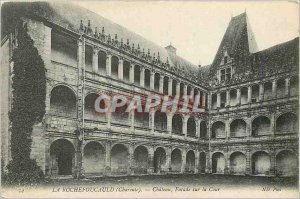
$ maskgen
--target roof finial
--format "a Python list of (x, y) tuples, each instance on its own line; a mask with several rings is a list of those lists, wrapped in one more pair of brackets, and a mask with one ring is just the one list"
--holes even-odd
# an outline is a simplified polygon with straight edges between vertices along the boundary
[(106, 28), (102, 27), (102, 34), (105, 34), (105, 29)]

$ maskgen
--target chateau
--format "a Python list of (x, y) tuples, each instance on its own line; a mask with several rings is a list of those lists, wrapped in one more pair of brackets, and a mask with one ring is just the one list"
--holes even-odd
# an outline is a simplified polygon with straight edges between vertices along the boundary
[[(122, 27), (86, 9), (70, 4), (43, 2), (24, 3), (6, 3), (2, 5), (1, 72), (1, 118), (2, 158), (6, 166), (10, 159), (10, 126), (9, 115), (12, 97), (11, 90), (13, 70), (12, 53), (17, 44), (13, 14), (17, 15), (27, 27), (27, 31), (44, 62), (46, 70), (46, 111), (43, 121), (33, 127), (31, 157), (35, 159), (46, 175), (51, 177), (76, 175), (79, 171), (85, 176), (145, 175), (183, 173), (207, 173), (240, 175), (289, 176), (298, 175), (298, 95), (299, 39), (297, 38), (261, 51), (258, 50), (246, 13), (233, 17), (228, 26), (211, 65), (197, 66), (178, 56), (174, 46), (161, 47)], [(94, 100), (102, 93), (130, 96), (137, 95), (144, 97), (154, 94), (173, 96), (189, 95), (191, 101), (200, 98), (201, 114), (185, 114), (161, 112), (154, 108), (149, 113), (121, 112), (98, 114), (94, 111)]]

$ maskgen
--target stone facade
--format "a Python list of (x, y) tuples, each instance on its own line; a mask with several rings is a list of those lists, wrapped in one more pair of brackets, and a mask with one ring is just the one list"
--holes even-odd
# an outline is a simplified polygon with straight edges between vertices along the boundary
[[(223, 58), (216, 57), (222, 61), (214, 61), (208, 72), (215, 80), (207, 84), (208, 80), (203, 77), (208, 71), (197, 68), (199, 76), (189, 78), (189, 70), (182, 71), (175, 63), (174, 58), (181, 64), (189, 64), (177, 57), (175, 48), (169, 46), (165, 49), (169, 56), (163, 61), (159, 54), (152, 56), (139, 47), (120, 42), (117, 35), (113, 38), (109, 35), (92, 30), (90, 22), (85, 26), (78, 22), (76, 32), (50, 20), (22, 17), (23, 22), (27, 24), (28, 32), (45, 63), (47, 80), (46, 112), (43, 122), (35, 126), (33, 133), (32, 154), (47, 176), (70, 175), (82, 174), (86, 176), (159, 174), (174, 173), (211, 173), (241, 175), (298, 175), (298, 75), (294, 70), (251, 78), (237, 79), (225, 83), (221, 81), (222, 68), (231, 68), (230, 74), (233, 78), (239, 72), (234, 58), (227, 62), (227, 56), (235, 57), (230, 53), (223, 53)], [(135, 95), (147, 96), (155, 93), (161, 95), (178, 96), (185, 94), (190, 95), (193, 101), (198, 94), (204, 113), (199, 115), (165, 114), (154, 109), (148, 114), (127, 113), (122, 115), (107, 113), (100, 115), (94, 112), (92, 108), (93, 101), (99, 94), (104, 92), (110, 94)], [(2, 135), (7, 139), (2, 139), (2, 152), (8, 160), (9, 136), (8, 127), (4, 127)], [(282, 63), (282, 67), (289, 65), (297, 69), (299, 60)], [(7, 93), (11, 82), (7, 81)], [(9, 60), (5, 65), (9, 68)], [(6, 96), (7, 102), (11, 96)]]

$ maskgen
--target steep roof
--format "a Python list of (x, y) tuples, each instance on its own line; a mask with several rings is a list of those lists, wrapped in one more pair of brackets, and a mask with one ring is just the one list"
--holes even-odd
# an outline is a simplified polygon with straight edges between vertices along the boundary
[(213, 74), (220, 64), (221, 60), (223, 56), (223, 52), (225, 49), (228, 53), (230, 57), (234, 57), (237, 55), (242, 53), (244, 56), (248, 56), (251, 52), (252, 53), (257, 51), (257, 46), (255, 38), (248, 21), (246, 13), (243, 13), (239, 15), (232, 18), (228, 26), (221, 42), (211, 67), (211, 71)]
[[(83, 20), (83, 24), (87, 24), (89, 19), (91, 21), (91, 25), (94, 31), (94, 27), (98, 27), (98, 30), (104, 27), (107, 34), (113, 35), (117, 34), (118, 38), (122, 38), (126, 41), (128, 38), (130, 42), (136, 45), (134, 46), (140, 45), (141, 49), (150, 49), (152, 56), (154, 52), (157, 57), (158, 51), (161, 59), (164, 63), (168, 59), (171, 66), (176, 67), (179, 69), (183, 69), (185, 73), (189, 73), (194, 74), (194, 71), (198, 71), (198, 67), (178, 56), (169, 54), (166, 49), (121, 26), (91, 11), (73, 4), (69, 2), (67, 3), (60, 2), (54, 1), (56, 2), (11, 2), (3, 4), (2, 9), (6, 14), (18, 13), (19, 15), (36, 16), (45, 20), (53, 23), (73, 31), (78, 32), (80, 25), (80, 20)], [(2, 35), (5, 35), (5, 31), (6, 30), (2, 31)], [(12, 19), (3, 20), (8, 22), (6, 24)], [(1, 12), (3, 17), (5, 14)], [(2, 24), (2, 28), (6, 25)]]

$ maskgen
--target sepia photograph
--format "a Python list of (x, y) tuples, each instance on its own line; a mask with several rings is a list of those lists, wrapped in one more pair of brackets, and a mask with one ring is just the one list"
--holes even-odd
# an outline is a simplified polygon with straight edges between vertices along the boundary
[(1, 105), (1, 198), (299, 198), (299, 1), (112, 1), (57, 0), (53, 1), (1, 1), (1, 68), (0, 73)]

